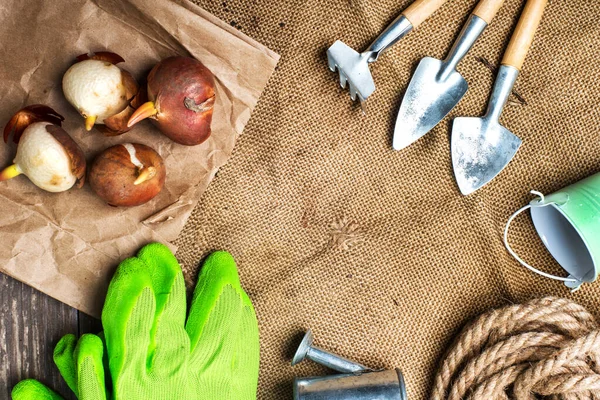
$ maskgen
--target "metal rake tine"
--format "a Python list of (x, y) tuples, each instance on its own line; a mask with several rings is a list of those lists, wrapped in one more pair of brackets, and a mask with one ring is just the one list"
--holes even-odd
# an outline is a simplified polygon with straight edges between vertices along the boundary
[(365, 100), (352, 84), (350, 84), (350, 91), (351, 99), (355, 102), (358, 97), (363, 115), (366, 115), (366, 98)]
[(349, 87), (350, 95), (352, 100), (355, 101), (357, 96), (357, 94), (360, 98), (360, 94), (358, 94), (358, 92), (355, 86), (350, 82)]
[(327, 55), (328, 65), (329, 69), (333, 72), (335, 72), (337, 66), (335, 62), (329, 55)]
[(354, 102), (357, 98), (359, 100), (361, 108), (363, 115), (366, 115), (366, 99), (362, 97), (362, 96), (354, 86), (350, 83), (350, 92), (351, 98)]
[(340, 82), (340, 86), (345, 89), (348, 81), (348, 79), (344, 73), (340, 70), (339, 69)]
[(367, 108), (366, 101), (359, 93), (358, 96), (360, 103), (361, 108), (363, 115), (366, 115), (367, 111)]

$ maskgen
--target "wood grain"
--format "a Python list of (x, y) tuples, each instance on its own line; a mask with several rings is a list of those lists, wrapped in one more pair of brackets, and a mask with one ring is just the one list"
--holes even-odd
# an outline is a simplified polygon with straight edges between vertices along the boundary
[(514, 67), (521, 70), (528, 51), (533, 41), (535, 34), (540, 23), (548, 0), (528, 0), (525, 6), (502, 59), (502, 64)]
[(420, 24), (430, 16), (446, 2), (446, 0), (415, 0), (409, 7), (404, 10), (402, 14), (410, 21), (413, 26), (413, 28), (417, 28)]
[(5, 275), (0, 274), (0, 399), (10, 399), (10, 392), (15, 384), (23, 379), (30, 378), (38, 379), (64, 396), (66, 400), (76, 399), (60, 376), (54, 364), (52, 357), (54, 346), (62, 336), (68, 333), (79, 334), (98, 331), (100, 322), (40, 292)]
[(473, 12), (473, 14), (484, 20), (489, 25), (493, 19), (504, 2), (504, 0), (481, 0), (477, 5)]
[(79, 334), (80, 336), (86, 333), (91, 333), (95, 334), (99, 333), (102, 329), (101, 321), (82, 312), (78, 311), (78, 318)]

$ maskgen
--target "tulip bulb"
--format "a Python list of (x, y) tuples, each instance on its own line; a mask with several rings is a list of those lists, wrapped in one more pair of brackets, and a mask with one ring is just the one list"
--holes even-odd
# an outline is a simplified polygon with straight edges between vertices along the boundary
[(147, 95), (149, 101), (141, 105), (131, 116), (127, 125), (130, 127), (143, 119), (150, 118), (167, 137), (176, 142), (185, 145), (196, 145), (205, 141), (211, 134), (211, 124), (215, 99), (215, 86), (213, 74), (200, 61), (187, 57), (170, 57), (160, 62), (153, 68), (148, 76)]
[(105, 52), (101, 52), (90, 55), (85, 54), (77, 57), (78, 62), (69, 68), (63, 77), (62, 85), (65, 96), (71, 105), (75, 107), (85, 120), (85, 127), (89, 132), (95, 124), (101, 131), (108, 135), (116, 135), (128, 131), (127, 122), (134, 110), (132, 106), (138, 93), (138, 84), (130, 73), (117, 67), (116, 64), (124, 61), (121, 57), (113, 53)]
[(6, 143), (10, 134), (14, 132), (14, 139), (18, 144), (17, 151), (13, 164), (0, 172), (0, 181), (10, 179), (22, 174), (26, 175), (35, 185), (49, 192), (62, 192), (68, 190), (76, 184), (80, 187), (84, 184), (86, 166), (83, 152), (73, 139), (59, 126), (63, 118), (49, 107), (37, 105), (24, 108), (12, 117), (4, 131), (4, 138)]
[(108, 148), (95, 159), (90, 169), (89, 178), (90, 185), (96, 194), (112, 206), (135, 206), (145, 203), (153, 198), (161, 191), (165, 181), (166, 171), (163, 160), (158, 153), (148, 146), (140, 144), (125, 143)]

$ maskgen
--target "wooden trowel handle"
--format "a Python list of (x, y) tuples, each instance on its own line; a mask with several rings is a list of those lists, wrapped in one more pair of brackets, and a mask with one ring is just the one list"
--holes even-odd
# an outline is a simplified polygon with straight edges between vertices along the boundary
[(416, 0), (406, 9), (402, 13), (410, 22), (415, 29), (425, 20), (444, 4), (448, 0)]
[(545, 8), (549, 0), (528, 0), (526, 4), (503, 57), (502, 64), (514, 67), (519, 70), (521, 70), (528, 51), (533, 41), (535, 33), (540, 23)]
[(472, 13), (482, 19), (488, 24), (490, 24), (492, 20), (499, 10), (503, 4), (504, 0), (481, 0), (476, 7)]

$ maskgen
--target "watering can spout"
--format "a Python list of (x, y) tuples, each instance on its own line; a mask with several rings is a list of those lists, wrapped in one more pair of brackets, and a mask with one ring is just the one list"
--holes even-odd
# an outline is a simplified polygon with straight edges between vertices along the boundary
[(376, 371), (314, 346), (312, 333), (309, 329), (304, 336), (292, 361), (293, 366), (305, 359), (309, 359), (339, 372), (344, 373), (321, 377), (296, 378), (294, 382), (293, 400), (407, 400), (405, 381), (402, 372), (398, 369)]

